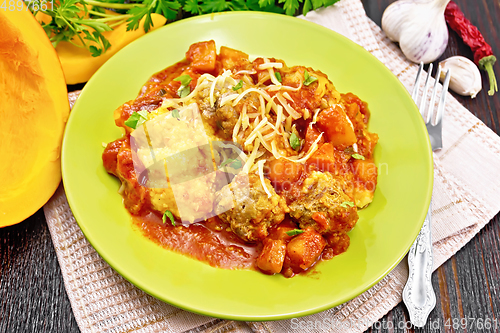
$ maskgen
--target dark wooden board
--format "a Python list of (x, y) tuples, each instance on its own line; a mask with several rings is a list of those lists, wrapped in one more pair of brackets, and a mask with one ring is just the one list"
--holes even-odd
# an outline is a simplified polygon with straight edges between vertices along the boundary
[[(65, 289), (57, 258), (42, 210), (18, 225), (0, 229), (0, 332), (16, 333), (27, 332), (79, 332)], [(497, 215), (476, 237), (433, 274), (433, 283), (437, 296), (437, 305), (424, 329), (409, 328), (407, 311), (402, 303), (388, 313), (380, 322), (374, 324), (368, 332), (500, 332), (500, 215)], [(500, 2), (496, 0), (456, 0), (458, 4), (473, 23), (478, 25), (486, 40), (492, 45), (495, 54), (500, 55)], [(490, 98), (484, 91), (474, 100), (458, 96), (459, 101), (490, 128), (500, 135), (500, 93)], [(392, 0), (362, 0), (368, 16), (379, 25), (383, 11)], [(472, 53), (461, 41), (457, 34), (451, 31), (449, 45), (444, 57), (460, 54), (472, 58)], [(487, 318), (498, 323), (497, 329), (487, 329), (484, 324)], [(461, 318), (467, 318), (468, 329), (462, 329), (461, 325), (453, 327), (454, 322), (460, 324)], [(487, 89), (489, 83), (483, 77), (483, 89)], [(497, 63), (495, 70), (500, 75), (500, 67)]]
[[(424, 328), (410, 328), (408, 314), (402, 302), (379, 322), (366, 332), (474, 332), (500, 332), (500, 215), (497, 215), (477, 236), (435, 272), (432, 279), (437, 298), (437, 304)], [(500, 2), (495, 0), (455, 0), (470, 21), (479, 28), (487, 42), (492, 46), (494, 54), (500, 55)], [(453, 94), (464, 106), (496, 133), (500, 135), (500, 92), (493, 96), (488, 96), (489, 83), (486, 75), (482, 72), (483, 91), (474, 99)], [(473, 59), (473, 53), (461, 40), (457, 33), (450, 30), (450, 37), (447, 50), (437, 62), (453, 55), (461, 55)], [(380, 26), (383, 12), (392, 0), (362, 0), (368, 16)], [(498, 79), (500, 79), (500, 61), (494, 67)], [(492, 323), (491, 327), (485, 325), (486, 321)]]

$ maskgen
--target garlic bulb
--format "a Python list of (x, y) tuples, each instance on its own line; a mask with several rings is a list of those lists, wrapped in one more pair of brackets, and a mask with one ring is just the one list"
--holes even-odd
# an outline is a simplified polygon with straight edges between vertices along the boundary
[(417, 63), (429, 63), (434, 61), (440, 57), (444, 52), (447, 46), (448, 40), (448, 30), (445, 19), (444, 14), (446, 7), (450, 0), (398, 0), (387, 7), (383, 14), (382, 21), (382, 29), (392, 41), (398, 42), (403, 54), (410, 60)]
[(462, 56), (454, 56), (444, 60), (439, 63), (443, 70), (440, 75), (440, 79), (443, 80), (447, 71), (451, 69), (451, 75), (449, 87), (453, 91), (463, 96), (471, 96), (471, 98), (475, 98), (478, 92), (482, 89), (481, 75), (477, 66), (470, 60)]

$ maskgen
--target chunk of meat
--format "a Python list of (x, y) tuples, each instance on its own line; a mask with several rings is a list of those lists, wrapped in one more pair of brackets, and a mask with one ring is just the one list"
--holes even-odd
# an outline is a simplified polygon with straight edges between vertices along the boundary
[(268, 190), (272, 195), (268, 197), (258, 176), (254, 174), (247, 175), (243, 174), (237, 175), (232, 183), (225, 186), (215, 194), (215, 200), (216, 204), (215, 211), (221, 220), (228, 223), (234, 233), (242, 239), (248, 242), (253, 242), (265, 238), (268, 234), (268, 228), (273, 225), (280, 223), (285, 217), (285, 213), (289, 212), (285, 199), (276, 194), (268, 179), (264, 179)]
[(252, 92), (245, 95), (240, 102), (234, 108), (230, 103), (220, 106), (220, 98), (222, 95), (217, 99), (215, 107), (215, 122), (218, 129), (219, 129), (218, 134), (222, 134), (224, 138), (228, 139), (232, 137), (233, 131), (241, 112), (243, 112), (243, 108), (246, 108), (248, 113), (255, 112), (260, 105), (260, 101), (258, 97), (258, 93)]
[(358, 219), (357, 210), (351, 198), (344, 193), (342, 183), (327, 172), (322, 172), (314, 171), (304, 180), (301, 191), (301, 195), (289, 205), (290, 211), (290, 215), (298, 221), (301, 229), (312, 228), (320, 233), (343, 232), (348, 232), (353, 228)]

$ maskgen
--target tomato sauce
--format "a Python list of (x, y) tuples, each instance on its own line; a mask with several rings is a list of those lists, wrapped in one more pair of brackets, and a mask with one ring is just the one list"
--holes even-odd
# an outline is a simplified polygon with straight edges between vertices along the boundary
[(211, 218), (203, 223), (197, 223), (187, 226), (178, 225), (174, 227), (168, 219), (164, 224), (162, 218), (153, 212), (150, 212), (145, 214), (133, 216), (133, 224), (148, 238), (163, 247), (205, 262), (214, 267), (218, 267), (228, 269), (255, 269), (255, 261), (261, 249), (261, 244), (250, 244), (246, 243), (241, 240), (231, 232), (227, 230), (227, 226), (220, 222), (219, 218)]

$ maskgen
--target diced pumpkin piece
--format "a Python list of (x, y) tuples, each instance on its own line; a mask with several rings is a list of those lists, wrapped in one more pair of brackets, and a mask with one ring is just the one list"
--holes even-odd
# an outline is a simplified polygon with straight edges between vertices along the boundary
[(294, 237), (286, 233), (293, 231), (291, 230), (297, 229), (297, 225), (289, 219), (285, 218), (281, 223), (269, 229), (269, 236), (268, 236), (270, 239), (281, 240), (287, 241)]
[(377, 182), (377, 178), (378, 172), (377, 168), (374, 162), (370, 160), (354, 160), (352, 163), (352, 168), (353, 172), (358, 180), (362, 182), (368, 189), (374, 190), (376, 186)]
[(325, 133), (330, 143), (335, 147), (343, 149), (356, 143), (357, 139), (353, 129), (352, 123), (350, 121), (345, 112), (339, 104), (334, 106), (320, 112), (317, 119), (317, 125), (319, 129)]
[(216, 57), (217, 57), (215, 41), (211, 40), (209, 41), (201, 42), (192, 44), (186, 54), (186, 59), (191, 63), (191, 67), (196, 70), (203, 71), (214, 71), (216, 64)]
[(290, 265), (295, 272), (308, 269), (317, 261), (323, 250), (326, 245), (325, 239), (317, 232), (312, 229), (307, 229), (304, 233), (300, 234), (289, 241), (286, 251), (288, 256), (290, 259)]
[(286, 246), (283, 240), (266, 239), (264, 246), (261, 253), (257, 259), (256, 263), (258, 268), (264, 272), (268, 274), (275, 274), (281, 272), (286, 252)]
[[(321, 133), (314, 125), (312, 126), (307, 126), (305, 137), (305, 142), (303, 147), (302, 150), (303, 151), (307, 152)], [(319, 140), (318, 145), (320, 145), (325, 142), (325, 140), (324, 136)]]
[(331, 143), (325, 143), (307, 160), (306, 165), (314, 165), (318, 170), (323, 171), (335, 171), (335, 164), (333, 147)]
[(232, 49), (224, 46), (221, 46), (219, 54), (220, 60), (224, 68), (234, 68), (243, 67), (248, 64), (249, 66), (249, 56), (245, 53), (241, 51)]
[(34, 213), (44, 205), (56, 190), (61, 179), (60, 150), (64, 128), (69, 114), (69, 106), (64, 76), (56, 52), (42, 28), (29, 11), (23, 6), (23, 10), (4, 11), (0, 9), (0, 25), (2, 29), (0, 36), (0, 118), (0, 155), (2, 159), (0, 166), (0, 227), (11, 225), (22, 221)]
[(376, 166), (374, 162), (370, 160), (354, 160), (351, 165), (352, 171), (355, 176), (354, 198), (358, 207), (362, 208), (371, 203), (373, 198), (375, 189), (377, 184), (377, 179), (378, 171)]
[(268, 165), (268, 176), (274, 186), (284, 190), (288, 190), (294, 182), (295, 182), (299, 179), (301, 175), (304, 167), (300, 164), (296, 163), (283, 159), (277, 159), (272, 161)]
[(330, 234), (323, 236), (326, 238), (328, 245), (331, 249), (331, 254), (336, 255), (341, 254), (347, 250), (350, 244), (350, 240), (349, 236), (345, 233), (332, 233), (334, 234)]

